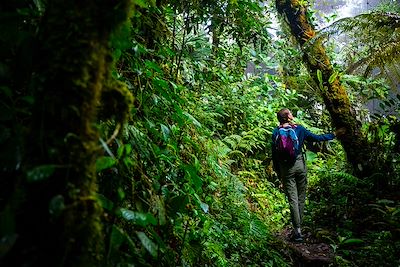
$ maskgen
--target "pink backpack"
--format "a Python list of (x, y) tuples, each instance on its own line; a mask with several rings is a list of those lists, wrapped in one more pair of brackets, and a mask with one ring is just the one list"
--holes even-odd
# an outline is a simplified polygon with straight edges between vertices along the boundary
[(287, 162), (294, 162), (295, 160), (296, 155), (295, 153), (297, 149), (298, 151), (299, 145), (299, 141), (297, 135), (295, 131), (296, 125), (290, 125), (292, 126), (282, 127), (284, 126), (279, 126), (278, 133), (275, 140), (275, 145), (278, 156), (280, 160)]

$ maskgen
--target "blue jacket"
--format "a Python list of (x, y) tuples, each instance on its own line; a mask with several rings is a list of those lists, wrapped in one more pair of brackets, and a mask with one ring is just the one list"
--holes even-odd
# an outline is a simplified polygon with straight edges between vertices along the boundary
[[(304, 127), (300, 125), (295, 125), (295, 131), (298, 138), (299, 144), (298, 149), (295, 150), (295, 155), (296, 157), (300, 154), (305, 140), (310, 141), (326, 141), (331, 140), (335, 138), (335, 136), (333, 133), (317, 135), (312, 133)], [(276, 127), (273, 132), (272, 135), (272, 156), (274, 161), (279, 160), (274, 157), (275, 155), (275, 142), (279, 128), (280, 127)]]

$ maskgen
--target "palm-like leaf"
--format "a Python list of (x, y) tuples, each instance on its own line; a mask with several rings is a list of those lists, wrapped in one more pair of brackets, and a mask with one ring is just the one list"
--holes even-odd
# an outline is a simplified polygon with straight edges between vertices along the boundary
[(392, 79), (391, 81), (395, 84), (400, 81), (400, 71), (399, 67), (400, 51), (400, 15), (394, 13), (372, 12), (353, 17), (340, 19), (329, 26), (323, 29), (318, 34), (316, 39), (309, 43), (312, 45), (317, 39), (338, 36), (344, 36), (348, 49), (346, 53), (347, 68), (346, 72), (350, 74), (353, 73), (362, 73), (366, 76), (383, 76)]

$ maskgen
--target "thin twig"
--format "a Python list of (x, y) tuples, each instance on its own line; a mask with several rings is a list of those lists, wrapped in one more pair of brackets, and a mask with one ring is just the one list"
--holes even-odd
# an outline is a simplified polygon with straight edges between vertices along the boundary
[(118, 123), (112, 135), (106, 142), (107, 145), (111, 143), (117, 136), (121, 127), (121, 123)]

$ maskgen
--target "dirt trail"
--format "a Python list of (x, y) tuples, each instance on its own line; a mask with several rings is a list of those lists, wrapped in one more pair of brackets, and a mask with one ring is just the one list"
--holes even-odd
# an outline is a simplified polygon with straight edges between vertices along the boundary
[(290, 241), (290, 236), (291, 230), (288, 228), (286, 228), (276, 236), (278, 240), (282, 242), (283, 246), (290, 249), (290, 253), (287, 254), (292, 260), (296, 264), (293, 266), (329, 266), (329, 264), (333, 263), (334, 257), (334, 253), (332, 247), (328, 244), (319, 242), (316, 238), (312, 237), (310, 233), (304, 233), (304, 243), (297, 243)]

